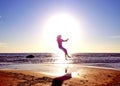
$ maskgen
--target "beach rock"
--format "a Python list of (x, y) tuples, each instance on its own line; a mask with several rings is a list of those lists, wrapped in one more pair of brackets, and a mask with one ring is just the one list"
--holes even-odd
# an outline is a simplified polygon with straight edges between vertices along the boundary
[(25, 57), (27, 58), (34, 58), (36, 56), (32, 55), (28, 55), (28, 56)]
[(62, 76), (58, 77), (57, 77), (53, 79), (52, 84), (51, 86), (62, 86), (62, 85), (64, 81), (69, 79), (73, 77), (72, 76), (71, 73), (69, 73)]

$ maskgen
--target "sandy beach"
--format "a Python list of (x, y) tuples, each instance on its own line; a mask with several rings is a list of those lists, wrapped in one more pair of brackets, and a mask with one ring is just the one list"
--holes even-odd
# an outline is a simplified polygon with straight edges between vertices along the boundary
[(72, 73), (66, 73), (65, 75), (61, 76), (54, 76), (46, 74), (36, 72), (32, 71), (22, 70), (3, 70), (5, 69), (0, 70), (0, 86), (120, 86), (120, 71), (118, 70), (107, 69), (99, 68), (85, 67), (81, 67), (78, 72)]

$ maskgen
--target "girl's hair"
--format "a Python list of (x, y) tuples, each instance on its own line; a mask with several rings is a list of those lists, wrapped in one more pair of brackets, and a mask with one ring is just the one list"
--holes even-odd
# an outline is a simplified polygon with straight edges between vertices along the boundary
[(61, 35), (59, 35), (58, 34), (57, 39), (60, 39), (61, 37)]

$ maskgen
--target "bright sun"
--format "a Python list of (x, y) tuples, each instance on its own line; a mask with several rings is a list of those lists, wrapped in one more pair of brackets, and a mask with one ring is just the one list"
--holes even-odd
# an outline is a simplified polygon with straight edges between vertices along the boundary
[(49, 44), (49, 46), (52, 46), (53, 52), (56, 52), (56, 49), (58, 49), (56, 45), (56, 39), (57, 35), (60, 35), (61, 34), (63, 39), (69, 38), (69, 43), (66, 44), (67, 43), (63, 43), (67, 45), (64, 46), (68, 48), (73, 47), (78, 39), (79, 36), (77, 36), (81, 33), (80, 28), (80, 24), (77, 20), (77, 19), (70, 15), (65, 13), (59, 13), (57, 14), (56, 14), (50, 17), (45, 23), (43, 29), (43, 37), (45, 41), (45, 42)]

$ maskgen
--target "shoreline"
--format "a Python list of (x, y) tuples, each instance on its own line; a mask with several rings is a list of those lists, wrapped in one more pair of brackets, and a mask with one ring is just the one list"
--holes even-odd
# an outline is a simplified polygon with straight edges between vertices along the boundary
[[(51, 64), (47, 63), (48, 64), (45, 63), (43, 64), (11, 64), (7, 66), (4, 67), (4, 66), (0, 68), (1, 71), (2, 69), (5, 70), (3, 69), (8, 70), (23, 70), (36, 71), (36, 72), (39, 71), (44, 72), (42, 73), (46, 72), (44, 73), (48, 72), (46, 73), (51, 72), (52, 72), (52, 74), (54, 69), (58, 70), (59, 69), (63, 69), (63, 72), (65, 68), (69, 68), (67, 69), (71, 71), (68, 72), (75, 72), (70, 69), (75, 69), (73, 70), (77, 71), (77, 69), (83, 68), (87, 68), (85, 67), (90, 68), (94, 68), (107, 69), (116, 70), (120, 71), (119, 65), (117, 69), (117, 66), (116, 68), (111, 66), (103, 66), (104, 65), (106, 64), (102, 64), (103, 63), (96, 65), (97, 64), (92, 65), (94, 64), (71, 64), (67, 63), (63, 64), (53, 64), (49, 63)], [(47, 71), (43, 69), (45, 68), (49, 69)], [(99, 65), (103, 65), (101, 66)]]

